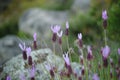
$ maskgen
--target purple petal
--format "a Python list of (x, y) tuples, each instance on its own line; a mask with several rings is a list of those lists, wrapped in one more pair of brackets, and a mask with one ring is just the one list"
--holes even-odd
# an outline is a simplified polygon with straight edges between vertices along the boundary
[(69, 28), (69, 24), (67, 20), (66, 25), (67, 30)]
[(105, 10), (103, 11), (102, 12), (102, 18), (105, 20), (107, 20), (108, 16), (107, 15), (107, 11)]
[(68, 52), (64, 54), (63, 53), (63, 57), (67, 65), (70, 65), (70, 60), (69, 59)]
[(7, 76), (6, 80), (11, 80), (11, 77), (9, 76)]
[(62, 30), (59, 34), (57, 31), (57, 36), (60, 37), (62, 37), (63, 32)]
[(80, 32), (78, 35), (78, 39), (82, 40), (80, 39), (82, 39), (82, 34)]
[(36, 34), (35, 32), (33, 36), (35, 42), (37, 39), (37, 33)]
[(107, 58), (108, 57), (110, 52), (110, 48), (107, 46), (105, 46), (102, 51), (102, 54), (104, 58)]
[(96, 74), (94, 74), (92, 78), (92, 80), (100, 80), (98, 75)]
[(120, 56), (120, 48), (118, 48), (118, 53)]
[(26, 50), (29, 57), (31, 52), (31, 47), (30, 47), (26, 48)]

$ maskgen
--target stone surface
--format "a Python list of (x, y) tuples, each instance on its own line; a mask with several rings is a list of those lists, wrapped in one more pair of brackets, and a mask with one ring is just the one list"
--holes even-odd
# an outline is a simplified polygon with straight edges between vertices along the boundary
[(0, 40), (0, 65), (4, 63), (6, 61), (14, 56), (18, 55), (21, 51), (20, 50), (18, 46), (19, 41), (18, 38), (18, 37), (11, 35), (5, 37), (1, 39)]
[[(60, 57), (55, 55), (49, 48), (44, 48), (46, 49), (41, 49), (34, 51), (31, 52), (31, 54), (33, 61), (35, 65), (36, 70), (35, 75), (35, 80), (50, 80), (50, 76), (48, 72), (45, 67), (46, 64), (50, 63), (51, 65), (56, 67), (57, 68), (57, 72), (60, 72), (64, 67), (64, 62), (63, 58)], [(23, 74), (24, 72), (26, 79), (27, 80), (31, 79), (29, 77), (29, 68), (31, 67), (24, 63), (28, 61), (24, 61), (22, 58), (22, 55), (21, 54), (19, 55), (18, 56), (13, 58), (7, 62), (3, 65), (3, 70), (0, 75), (0, 80), (4, 78), (6, 74), (11, 76), (12, 78), (12, 80), (19, 80), (19, 76), (22, 72)], [(72, 63), (71, 65), (72, 65), (73, 70), (78, 71), (80, 65), (76, 63)], [(59, 80), (57, 79), (55, 78), (55, 80)]]
[(39, 33), (39, 36), (45, 37), (49, 37), (47, 36), (49, 35), (51, 30), (50, 29), (51, 25), (53, 25), (57, 24), (62, 25), (68, 18), (68, 12), (66, 11), (55, 11), (43, 10), (38, 8), (34, 8), (29, 10), (25, 12), (24, 12), (19, 21), (19, 26), (20, 30), (25, 32), (31, 35), (33, 35), (34, 31), (35, 32)]
[(75, 11), (76, 12), (81, 12), (88, 11), (90, 8), (90, 1), (92, 0), (74, 0), (74, 2), (71, 8), (71, 10)]

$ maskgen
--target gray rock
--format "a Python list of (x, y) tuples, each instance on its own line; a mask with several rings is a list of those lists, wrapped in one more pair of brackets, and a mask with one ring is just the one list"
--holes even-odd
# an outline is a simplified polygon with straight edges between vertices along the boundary
[(19, 23), (19, 29), (24, 32), (29, 33), (27, 34), (33, 35), (34, 31), (35, 32), (39, 33), (39, 36), (45, 37), (49, 37), (47, 36), (50, 35), (50, 30), (51, 32), (50, 28), (52, 24), (53, 25), (57, 24), (62, 25), (68, 18), (68, 12), (66, 11), (53, 11), (43, 10), (38, 8), (34, 8), (29, 10), (24, 13), (23, 14), (20, 18)]
[(77, 13), (77, 12), (81, 12), (88, 11), (90, 8), (90, 0), (75, 0), (71, 8), (71, 10)]
[(11, 35), (5, 37), (1, 39), (0, 40), (0, 65), (4, 63), (6, 61), (14, 56), (18, 55), (21, 51), (20, 50), (18, 46), (19, 41), (17, 37), (15, 36), (11, 36), (13, 35), (9, 36)]

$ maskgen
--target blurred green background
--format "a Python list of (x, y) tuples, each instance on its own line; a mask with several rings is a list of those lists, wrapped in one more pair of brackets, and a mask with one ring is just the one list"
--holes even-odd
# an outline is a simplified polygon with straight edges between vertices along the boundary
[[(115, 41), (120, 41), (120, 27), (119, 29), (120, 22), (119, 24), (120, 18), (120, 0), (91, 0), (90, 3), (90, 8), (88, 12), (86, 13), (79, 13), (79, 11), (76, 13), (73, 12), (75, 11), (71, 11), (71, 17), (69, 21), (70, 25), (70, 30), (72, 37), (76, 38), (78, 33), (81, 32), (84, 34), (84, 38), (83, 39), (88, 42), (91, 41), (95, 42), (97, 40), (103, 40), (103, 31), (102, 22), (101, 13), (103, 9), (107, 9), (108, 13), (108, 30), (107, 34), (109, 39)], [(46, 10), (50, 10), (61, 11), (70, 10), (71, 7), (74, 1), (75, 0), (3, 0), (1, 1), (0, 2), (1, 6), (0, 7), (0, 37), (4, 37), (6, 35), (10, 34), (14, 34), (18, 36), (23, 37), (20, 35), (24, 35), (29, 36), (29, 35), (23, 32), (19, 31), (18, 24), (19, 19), (23, 12), (31, 8), (38, 7), (36, 8), (41, 8)]]

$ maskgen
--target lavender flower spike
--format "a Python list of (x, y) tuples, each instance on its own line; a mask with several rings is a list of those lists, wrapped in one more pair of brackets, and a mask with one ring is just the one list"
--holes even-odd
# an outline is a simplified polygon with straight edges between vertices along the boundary
[(51, 26), (51, 31), (52, 29), (53, 33), (57, 33), (60, 29), (61, 27), (58, 25), (54, 25), (56, 26)]
[(110, 48), (107, 46), (106, 45), (103, 49), (102, 53), (103, 57), (107, 59), (107, 57), (108, 57), (110, 52)]
[(25, 43), (21, 44), (19, 42), (19, 46), (22, 51), (23, 55), (23, 59), (26, 60), (27, 59), (26, 48)]
[(92, 78), (92, 80), (100, 80), (98, 75), (96, 74), (94, 74)]
[(102, 16), (103, 20), (107, 20), (108, 16), (107, 15), (107, 11), (105, 10), (103, 11), (102, 12)]
[(37, 33), (34, 33), (33, 38), (35, 42), (37, 39)]
[(50, 64), (45, 65), (46, 68), (49, 72), (52, 78), (55, 76), (53, 69)]
[(69, 28), (69, 24), (67, 20), (66, 25), (66, 29), (68, 29)]
[(31, 52), (31, 47), (30, 47), (26, 48), (26, 50), (29, 57)]
[(6, 80), (11, 80), (11, 77), (9, 76), (7, 76)]
[(79, 33), (78, 35), (78, 39), (81, 40), (82, 40), (82, 33)]
[(120, 56), (120, 48), (118, 48), (118, 53)]
[(70, 60), (69, 59), (68, 52), (64, 54), (63, 53), (63, 57), (67, 65), (70, 65)]
[(34, 65), (32, 65), (32, 69), (30, 70), (30, 74), (31, 80), (35, 80), (35, 72), (36, 70)]

